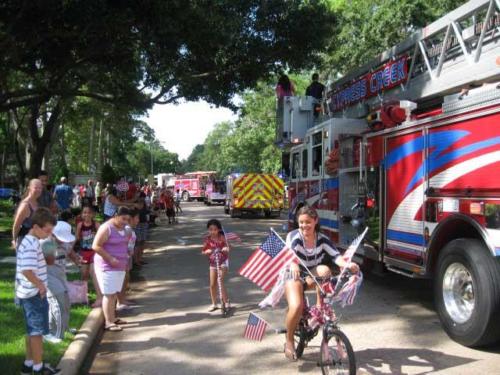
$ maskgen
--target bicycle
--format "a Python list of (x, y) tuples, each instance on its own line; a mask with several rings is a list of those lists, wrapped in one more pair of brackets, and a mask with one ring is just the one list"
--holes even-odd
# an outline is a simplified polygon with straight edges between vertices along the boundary
[(321, 328), (322, 336), (320, 351), (320, 358), (317, 364), (322, 370), (322, 374), (343, 374), (356, 375), (356, 363), (354, 351), (350, 342), (346, 335), (342, 332), (338, 325), (338, 319), (333, 308), (333, 294), (329, 294), (323, 291), (339, 282), (342, 282), (351, 277), (346, 273), (344, 277), (339, 281), (338, 277), (316, 278), (317, 282), (322, 282), (322, 289), (320, 293), (320, 307), (315, 306), (310, 306), (304, 292), (304, 308), (302, 316), (298, 324), (294, 334), (296, 338), (296, 357), (300, 358), (309, 342), (315, 338)]

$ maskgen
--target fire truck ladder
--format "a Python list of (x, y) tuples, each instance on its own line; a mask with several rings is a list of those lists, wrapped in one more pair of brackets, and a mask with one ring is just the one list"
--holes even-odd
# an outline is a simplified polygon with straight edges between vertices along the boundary
[(406, 82), (364, 100), (356, 105), (338, 111), (331, 115), (349, 117), (364, 117), (369, 109), (389, 100), (408, 100), (419, 102), (458, 91), (471, 85), (500, 80), (500, 0), (472, 0), (444, 16), (433, 23), (413, 34), (403, 42), (384, 52), (374, 60), (346, 76), (332, 85), (332, 93), (347, 86), (362, 75), (372, 72), (384, 64), (404, 56), (408, 56), (410, 63)]

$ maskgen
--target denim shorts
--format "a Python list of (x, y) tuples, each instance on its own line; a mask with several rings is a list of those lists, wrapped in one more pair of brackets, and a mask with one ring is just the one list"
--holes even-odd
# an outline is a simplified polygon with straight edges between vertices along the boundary
[(49, 307), (47, 297), (41, 298), (39, 293), (32, 297), (24, 299), (20, 299), (20, 304), (23, 310), (26, 326), (26, 331), (28, 336), (39, 336), (49, 334)]

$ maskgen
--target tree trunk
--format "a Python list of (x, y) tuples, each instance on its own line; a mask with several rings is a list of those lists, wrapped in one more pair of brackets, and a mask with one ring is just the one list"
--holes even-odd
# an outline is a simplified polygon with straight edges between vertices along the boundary
[(1, 158), (0, 163), (0, 186), (4, 186), (4, 182), (6, 166), (6, 162), (7, 146), (5, 143), (3, 146)]
[(94, 162), (94, 142), (95, 124), (95, 120), (96, 119), (92, 118), (92, 124), (90, 134), (89, 154), (88, 155), (88, 167), (89, 175), (93, 175), (95, 173)]
[(99, 129), (98, 148), (98, 153), (97, 158), (98, 156), (97, 165), (97, 170), (98, 178), (101, 178), (102, 169), (103, 165), (103, 135), (104, 137), (103, 130), (103, 121), (101, 118), (99, 125)]
[[(39, 175), (42, 165), (42, 161), (44, 157), (46, 149), (50, 143), (54, 129), (59, 120), (62, 110), (62, 104), (61, 100), (58, 100), (52, 109), (49, 117), (46, 122), (42, 122), (42, 133), (41, 137), (38, 128), (38, 120), (41, 106), (37, 106), (32, 108), (28, 124), (30, 145), (30, 153), (29, 162), (27, 159), (27, 165), (28, 177), (35, 178)], [(64, 133), (63, 131), (60, 138), (64, 139)], [(63, 160), (65, 163), (65, 154)]]

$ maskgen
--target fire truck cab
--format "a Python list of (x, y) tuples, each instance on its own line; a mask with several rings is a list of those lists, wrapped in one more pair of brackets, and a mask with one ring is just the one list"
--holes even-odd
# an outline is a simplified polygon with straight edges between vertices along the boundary
[(385, 269), (408, 277), (433, 279), (436, 309), (443, 327), (451, 338), (466, 346), (483, 346), (500, 340), (500, 196), (500, 12), (498, 0), (472, 0), (455, 10), (331, 85), (323, 101), (323, 115), (315, 122), (312, 109), (293, 104), (302, 100), (285, 98), (277, 126), (277, 141), (289, 166), (289, 227), (295, 226), (297, 209), (306, 204), (317, 208), (322, 229), (342, 250), (368, 225), (367, 239), (357, 255), (364, 265), (382, 265)]

